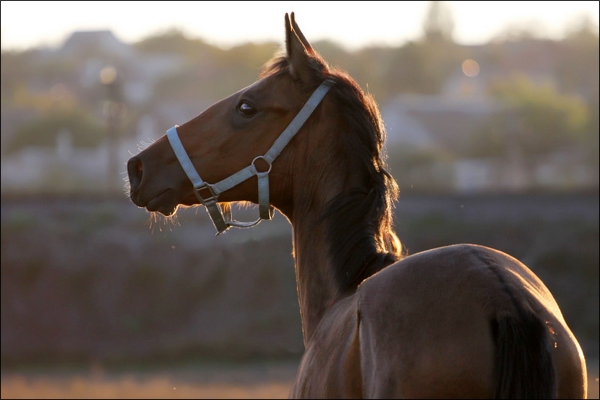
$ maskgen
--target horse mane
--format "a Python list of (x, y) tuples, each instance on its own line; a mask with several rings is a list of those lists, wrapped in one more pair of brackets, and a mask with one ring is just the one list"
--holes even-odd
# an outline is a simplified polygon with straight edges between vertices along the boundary
[[(322, 219), (326, 227), (329, 240), (329, 251), (333, 259), (336, 283), (340, 294), (353, 292), (363, 280), (374, 274), (402, 257), (402, 246), (393, 229), (393, 208), (399, 192), (396, 181), (386, 169), (384, 146), (386, 134), (385, 127), (376, 103), (370, 94), (365, 94), (356, 82), (346, 72), (329, 67), (317, 53), (311, 51), (310, 58), (313, 81), (309, 83), (309, 90), (313, 90), (325, 79), (331, 79), (336, 82), (329, 92), (339, 109), (339, 114), (348, 130), (341, 136), (346, 155), (353, 163), (353, 169), (357, 166), (363, 171), (366, 177), (362, 186), (354, 187), (338, 195), (327, 204)], [(288, 70), (288, 60), (284, 55), (273, 59), (264, 66), (260, 78), (274, 74), (283, 73)]]

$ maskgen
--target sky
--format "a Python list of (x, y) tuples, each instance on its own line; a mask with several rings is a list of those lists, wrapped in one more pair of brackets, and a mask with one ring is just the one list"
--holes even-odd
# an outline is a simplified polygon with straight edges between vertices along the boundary
[[(200, 38), (211, 44), (227, 47), (250, 41), (283, 41), (284, 13), (293, 11), (304, 34), (311, 41), (330, 39), (351, 50), (371, 45), (399, 46), (410, 40), (415, 40), (422, 35), (421, 26), (430, 2), (350, 1), (316, 2), (294, 1), (214, 1), (116, 2), (60, 1), (1, 1), (1, 44), (3, 50), (23, 50), (34, 47), (60, 47), (73, 31), (109, 29), (122, 41), (132, 43), (152, 35), (162, 33), (173, 28), (179, 29), (192, 38)], [(455, 26), (454, 40), (462, 44), (483, 44), (510, 28), (529, 28), (543, 36), (558, 39), (583, 15), (588, 15), (598, 31), (599, 1), (522, 1), (510, 2), (472, 1), (462, 2), (446, 2), (451, 10)]]

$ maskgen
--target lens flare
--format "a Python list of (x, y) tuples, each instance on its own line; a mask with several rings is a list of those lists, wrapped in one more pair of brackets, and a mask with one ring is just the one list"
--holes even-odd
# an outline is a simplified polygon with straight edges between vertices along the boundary
[(472, 59), (467, 59), (463, 61), (462, 66), (462, 70), (464, 74), (468, 77), (475, 77), (479, 74), (480, 70), (479, 64), (474, 60)]

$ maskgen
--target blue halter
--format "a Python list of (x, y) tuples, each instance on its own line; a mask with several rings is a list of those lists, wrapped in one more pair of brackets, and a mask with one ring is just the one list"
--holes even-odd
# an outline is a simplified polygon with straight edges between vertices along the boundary
[[(177, 125), (167, 130), (166, 134), (178, 160), (194, 187), (194, 192), (199, 202), (205, 206), (217, 231), (217, 236), (231, 227), (245, 228), (255, 226), (263, 220), (270, 220), (273, 215), (273, 209), (269, 201), (269, 182), (268, 175), (271, 170), (272, 164), (275, 159), (296, 134), (320, 103), (334, 83), (332, 80), (327, 79), (314, 91), (303, 107), (264, 155), (256, 157), (249, 166), (215, 184), (210, 184), (203, 181), (197, 172), (183, 146), (177, 132)], [(254, 175), (258, 177), (258, 189), (259, 217), (256, 221), (248, 222), (241, 222), (233, 219), (230, 211), (224, 214), (218, 202), (218, 196), (223, 192), (241, 183)], [(265, 172), (258, 171), (255, 165), (256, 161), (261, 159), (268, 164), (268, 168)]]

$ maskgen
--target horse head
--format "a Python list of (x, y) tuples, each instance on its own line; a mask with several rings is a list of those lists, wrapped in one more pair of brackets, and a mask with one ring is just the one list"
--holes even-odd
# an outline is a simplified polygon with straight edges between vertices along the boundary
[[(271, 203), (285, 208), (285, 200), (290, 194), (290, 176), (306, 155), (289, 147), (301, 147), (293, 141), (276, 161), (265, 156), (281, 134), (303, 108), (311, 94), (324, 80), (328, 73), (327, 65), (315, 52), (300, 30), (293, 14), (285, 16), (286, 44), (285, 55), (273, 59), (264, 69), (258, 81), (218, 102), (172, 132), (173, 137), (164, 136), (129, 160), (127, 166), (130, 185), (130, 197), (135, 204), (150, 211), (156, 211), (168, 216), (176, 212), (178, 205), (195, 205), (208, 198), (221, 202), (246, 201), (258, 203), (260, 199), (258, 179), (266, 173), (271, 177), (268, 189)], [(182, 165), (186, 153), (189, 158), (189, 169), (194, 170), (210, 190), (203, 193), (194, 185), (190, 176)], [(242, 170), (250, 171), (231, 187), (214, 186)], [(173, 140), (179, 141), (183, 155), (178, 156)], [(297, 130), (307, 130), (307, 124)]]

